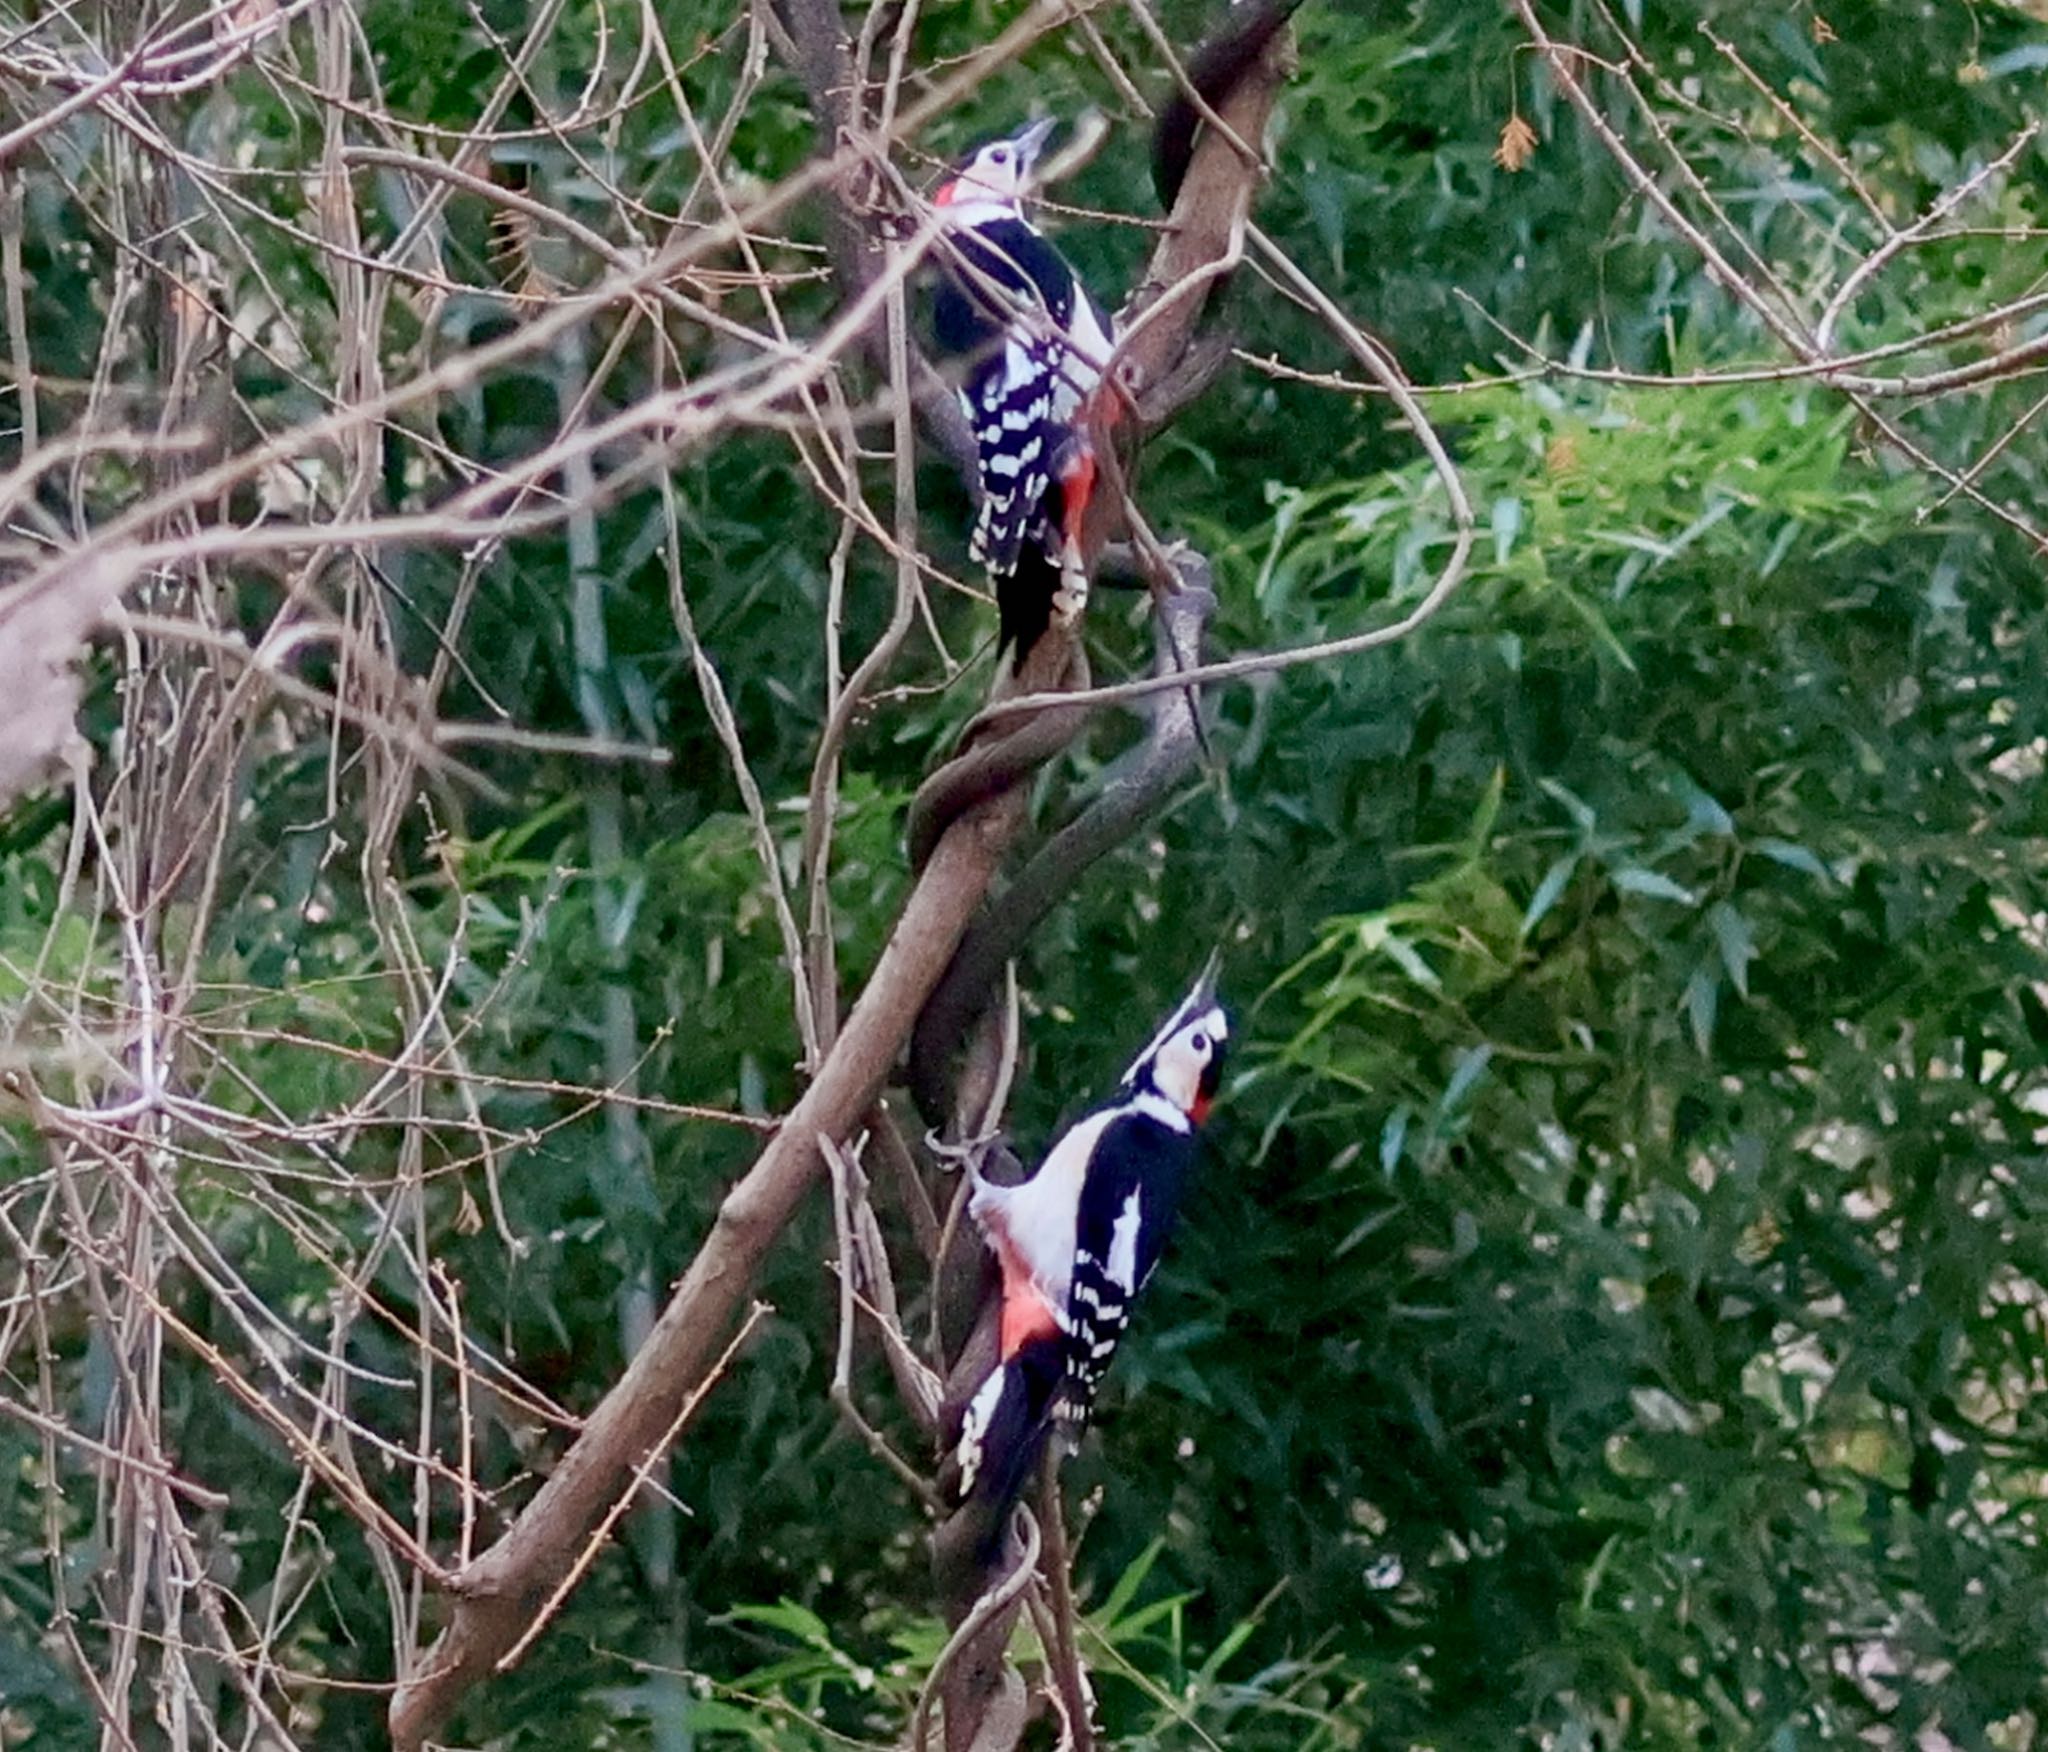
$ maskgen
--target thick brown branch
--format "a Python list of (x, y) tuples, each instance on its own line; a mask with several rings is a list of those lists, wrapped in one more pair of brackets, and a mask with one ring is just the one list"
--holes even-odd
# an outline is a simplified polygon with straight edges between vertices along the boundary
[[(1143, 277), (1119, 315), (1119, 331), (1131, 337), (1119, 347), (1119, 359), (1143, 395), (1147, 387), (1161, 384), (1182, 367), (1208, 302), (1241, 252), (1243, 233), (1260, 180), (1259, 166), (1247, 162), (1234, 141), (1261, 141), (1274, 102), (1293, 65), (1292, 39), (1283, 29), (1266, 41), (1256, 63), (1243, 74), (1220, 108), (1220, 118), (1229, 130), (1207, 129), (1198, 138), (1165, 231)], [(1171, 299), (1171, 307), (1153, 314), (1153, 307)]]
[[(1131, 760), (1112, 775), (1083, 812), (1042, 845), (969, 932), (916, 1024), (909, 1060), (910, 1090), (928, 1124), (941, 1125), (948, 1102), (948, 1070), (958, 1046), (970, 1037), (1006, 963), (1096, 861), (1129, 838), (1186, 779), (1199, 755), (1199, 728), (1192, 689), (1161, 695), (1145, 741)], [(1157, 620), (1158, 674), (1199, 666), (1202, 631), (1214, 606), (1206, 560), (1185, 549), (1174, 557), (1183, 582), (1160, 601)]]
[(420, 1747), (469, 1689), (498, 1665), (571, 1564), (630, 1469), (644, 1461), (715, 1360), (767, 1254), (821, 1170), (819, 1138), (844, 1139), (859, 1125), (874, 1100), (918, 1011), (974, 913), (1022, 816), (1021, 790), (962, 817), (939, 845), (909, 900), (870, 980), (814, 1081), (750, 1170), (727, 1194), (710, 1232), (645, 1343), (531, 1504), (499, 1542), (457, 1576), (454, 1618), (419, 1668), (400, 1681), (390, 1711), (392, 1740), (400, 1752)]

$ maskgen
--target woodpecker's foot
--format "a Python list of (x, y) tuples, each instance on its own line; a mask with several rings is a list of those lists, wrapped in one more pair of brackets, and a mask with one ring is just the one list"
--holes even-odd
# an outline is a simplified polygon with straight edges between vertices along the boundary
[(966, 1171), (971, 1181), (979, 1182), (982, 1177), (981, 1170), (988, 1155), (1000, 1140), (1000, 1132), (991, 1132), (979, 1137), (956, 1142), (941, 1137), (936, 1131), (926, 1130), (924, 1144), (943, 1172)]
[(1065, 629), (1071, 629), (1077, 625), (1086, 609), (1090, 591), (1088, 576), (1077, 543), (1070, 540), (1064, 547), (1061, 558), (1060, 584), (1053, 597), (1052, 612), (1054, 623)]

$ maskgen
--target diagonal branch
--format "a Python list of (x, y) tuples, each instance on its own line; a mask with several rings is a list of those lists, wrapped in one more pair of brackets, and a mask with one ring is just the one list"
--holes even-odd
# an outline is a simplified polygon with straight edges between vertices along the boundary
[(644, 1344), (532, 1502), (500, 1541), (456, 1577), (453, 1620), (419, 1667), (400, 1679), (389, 1714), (393, 1744), (403, 1752), (420, 1747), (473, 1685), (498, 1668), (535, 1612), (567, 1573), (585, 1536), (612, 1504), (621, 1478), (666, 1433), (683, 1404), (714, 1365), (724, 1336), (771, 1247), (821, 1172), (820, 1138), (848, 1138), (871, 1106), (917, 1013), (983, 896), (1022, 815), (1022, 793), (1014, 792), (961, 818), (944, 838), (906, 904), (872, 977), (814, 1080), (755, 1163), (727, 1194), (700, 1249)]
[[(970, 930), (917, 1022), (908, 1059), (911, 1092), (928, 1124), (941, 1125), (949, 1105), (947, 1072), (954, 1052), (970, 1036), (1007, 963), (1050, 912), (1076, 886), (1092, 865), (1135, 833), (1193, 771), (1200, 752), (1200, 729), (1191, 688), (1160, 695), (1145, 741), (1076, 818), (1046, 841)], [(1163, 676), (1198, 666), (1203, 629), (1214, 606), (1208, 562), (1190, 549), (1173, 555), (1179, 585), (1161, 598), (1156, 618), (1157, 672)]]

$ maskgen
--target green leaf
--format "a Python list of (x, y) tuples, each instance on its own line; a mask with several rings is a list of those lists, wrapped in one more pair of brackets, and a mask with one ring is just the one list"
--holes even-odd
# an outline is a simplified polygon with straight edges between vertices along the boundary
[(1613, 870), (1611, 879), (1615, 887), (1625, 892), (1690, 906), (1697, 904), (1698, 897), (1694, 892), (1659, 872), (1641, 866), (1629, 865)]
[(1596, 829), (1598, 816), (1592, 805), (1576, 795), (1555, 777), (1545, 776), (1539, 782), (1542, 789), (1564, 807), (1583, 837), (1591, 838)]
[(1453, 1073), (1446, 1086), (1439, 1104), (1439, 1112), (1446, 1115), (1456, 1110), (1465, 1097), (1484, 1074), (1493, 1056), (1492, 1045), (1483, 1045), (1460, 1053)]
[(1098, 1623), (1107, 1625), (1115, 1623), (1133, 1600), (1165, 1548), (1165, 1538), (1157, 1537), (1148, 1543), (1120, 1575), (1107, 1598), (1090, 1616)]
[(1756, 849), (1764, 856), (1784, 866), (1812, 876), (1823, 883), (1832, 881), (1831, 874), (1825, 864), (1808, 848), (1782, 839), (1767, 838), (1757, 842)]
[(1702, 1056), (1709, 1055), (1718, 1008), (1719, 980), (1717, 972), (1705, 964), (1696, 969), (1686, 984), (1683, 1000), (1695, 1047)]
[(1523, 507), (1521, 501), (1513, 496), (1505, 495), (1494, 499), (1491, 508), (1491, 530), (1494, 547), (1494, 563), (1499, 566), (1506, 563), (1523, 524)]
[(806, 1645), (821, 1650), (834, 1651), (835, 1647), (829, 1627), (816, 1613), (786, 1598), (774, 1604), (743, 1604), (732, 1607), (723, 1616), (731, 1620), (783, 1631)]
[(1745, 1000), (1749, 995), (1748, 968), (1758, 953), (1749, 923), (1733, 905), (1724, 901), (1715, 904), (1708, 916), (1720, 950), (1722, 962), (1730, 982)]
[(1565, 892), (1579, 864), (1582, 854), (1575, 851), (1554, 861), (1544, 875), (1522, 916), (1518, 935), (1525, 942), (1538, 924), (1553, 908)]
[(1409, 1105), (1404, 1102), (1396, 1107), (1387, 1117), (1382, 1128), (1379, 1149), (1379, 1158), (1383, 1175), (1391, 1178), (1401, 1157), (1412, 1111)]
[(1397, 964), (1408, 977), (1432, 992), (1441, 992), (1442, 981), (1414, 947), (1393, 932), (1385, 932), (1378, 941), (1378, 948)]

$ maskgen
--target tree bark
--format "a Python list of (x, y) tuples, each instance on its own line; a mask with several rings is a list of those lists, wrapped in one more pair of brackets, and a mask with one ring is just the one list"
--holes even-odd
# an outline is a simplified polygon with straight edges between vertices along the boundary
[(815, 1079), (750, 1170), (730, 1189), (705, 1240), (643, 1346), (594, 1412), (545, 1485), (500, 1540), (457, 1575), (453, 1618), (420, 1665), (400, 1679), (389, 1712), (397, 1752), (413, 1752), (517, 1643), (630, 1477), (668, 1430), (716, 1358), (770, 1248), (820, 1173), (820, 1135), (843, 1141), (856, 1129), (878, 1094), (916, 1015), (977, 908), (1023, 816), (1024, 795), (1014, 790), (961, 817), (943, 838), (902, 912), (877, 967)]

